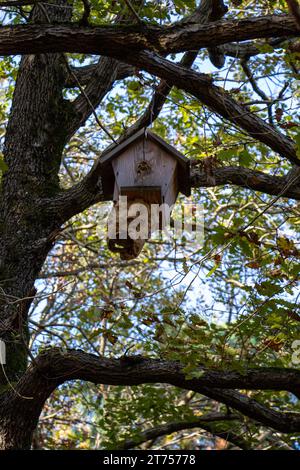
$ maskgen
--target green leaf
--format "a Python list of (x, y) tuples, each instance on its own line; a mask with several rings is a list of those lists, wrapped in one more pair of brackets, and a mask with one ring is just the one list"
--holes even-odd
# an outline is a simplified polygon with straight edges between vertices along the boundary
[(219, 266), (219, 264), (215, 264), (211, 270), (206, 274), (206, 278), (207, 277), (213, 276), (212, 275), (216, 270)]
[(269, 281), (264, 281), (259, 284), (256, 284), (255, 286), (257, 290), (258, 293), (264, 296), (272, 296), (277, 294), (282, 290), (281, 286), (280, 286)]
[(240, 152), (239, 152), (238, 156), (239, 160), (239, 164), (242, 166), (247, 166), (252, 162), (253, 156), (245, 149)]

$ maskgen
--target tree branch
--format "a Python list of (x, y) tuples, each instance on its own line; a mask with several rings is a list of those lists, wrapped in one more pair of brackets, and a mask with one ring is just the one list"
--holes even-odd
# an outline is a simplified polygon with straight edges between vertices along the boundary
[(206, 171), (205, 171), (200, 168), (193, 168), (191, 176), (191, 186), (199, 188), (204, 187), (221, 186), (230, 184), (276, 196), (282, 193), (282, 197), (286, 197), (291, 199), (300, 200), (300, 187), (296, 185), (289, 187), (285, 190), (285, 188), (289, 182), (288, 178), (270, 175), (265, 173), (240, 166), (229, 166), (227, 167), (218, 167), (213, 169), (213, 175), (208, 175)]
[[(95, 74), (98, 64), (91, 64), (84, 66), (78, 67), (70, 66), (72, 74), (69, 74), (66, 80), (65, 85), (66, 88), (71, 88), (79, 86), (76, 80), (75, 80), (73, 75), (74, 73), (81, 84), (83, 86), (87, 85), (90, 81), (93, 75)], [(116, 80), (121, 80), (130, 76), (134, 74), (134, 69), (132, 66), (119, 62), (116, 78)]]
[(266, 42), (259, 42), (261, 43), (251, 41), (243, 43), (232, 43), (226, 44), (219, 46), (225, 55), (236, 58), (248, 60), (251, 57), (263, 54), (262, 49), (259, 45), (263, 46), (267, 44), (274, 48), (274, 49), (278, 48), (283, 47), (283, 43), (289, 38), (283, 37), (279, 38), (271, 39)]
[(143, 50), (158, 51), (162, 54), (173, 53), (216, 46), (233, 42), (262, 38), (283, 37), (299, 37), (300, 33), (297, 22), (292, 15), (270, 15), (266, 16), (236, 20), (217, 21), (209, 24), (181, 23), (172, 26), (140, 25), (81, 27), (74, 25), (49, 25), (45, 24), (35, 25), (26, 25), (4, 26), (0, 27), (0, 55), (31, 54), (62, 52), (83, 53), (113, 56), (122, 60), (123, 54), (132, 53)]
[(27, 6), (34, 5), (40, 2), (42, 2), (42, 0), (2, 0), (0, 6), (3, 7), (14, 7)]
[[(134, 438), (125, 441), (118, 446), (119, 450), (124, 449), (124, 450), (133, 448), (146, 442), (167, 435), (184, 430), (198, 428), (200, 428), (214, 435), (232, 443), (245, 451), (250, 448), (246, 441), (230, 430), (223, 430), (219, 424), (219, 422), (237, 420), (241, 418), (237, 415), (231, 414), (212, 413), (200, 417), (192, 421), (174, 422), (165, 424), (148, 429), (142, 432)], [(218, 422), (218, 426), (214, 425)]]
[[(300, 432), (300, 414), (294, 413), (288, 413), (272, 410), (245, 395), (239, 393), (232, 389), (271, 390), (283, 390), (300, 395), (300, 371), (295, 369), (259, 368), (246, 370), (241, 373), (236, 371), (210, 370), (201, 367), (197, 369), (203, 373), (199, 378), (186, 379), (180, 363), (155, 359), (145, 358), (141, 356), (125, 356), (119, 359), (110, 359), (86, 353), (79, 350), (64, 350), (57, 348), (44, 350), (34, 361), (17, 385), (18, 397), (13, 392), (4, 398), (7, 402), (7, 406), (15, 408), (14, 401), (21, 402), (23, 414), (38, 417), (46, 399), (58, 386), (67, 381), (79, 379), (92, 382), (96, 384), (125, 385), (138, 385), (146, 383), (167, 383), (177, 387), (198, 392), (210, 398), (226, 404), (247, 416), (263, 424), (285, 433)], [(20, 395), (31, 399), (20, 399)]]
[(91, 6), (89, 2), (89, 0), (81, 0), (83, 4), (83, 14), (81, 19), (80, 20), (79, 24), (85, 26), (89, 25), (88, 24), (89, 17), (91, 12)]

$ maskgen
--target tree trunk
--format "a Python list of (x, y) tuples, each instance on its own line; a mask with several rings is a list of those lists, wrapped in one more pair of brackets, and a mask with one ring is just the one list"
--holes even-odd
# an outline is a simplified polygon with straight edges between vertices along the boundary
[(35, 420), (32, 416), (24, 415), (22, 408), (22, 400), (18, 400), (20, 407), (14, 407), (14, 409), (6, 408), (4, 407), (4, 403), (1, 403), (0, 408), (0, 450), (23, 450), (30, 449), (34, 430), (36, 428), (38, 421), (38, 416)]
[[(60, 54), (25, 55), (21, 60), (13, 98), (11, 114), (7, 128), (4, 149), (4, 158), (8, 168), (3, 177), (0, 192), (0, 318), (0, 338), (6, 344), (6, 364), (0, 373), (0, 448), (29, 448), (37, 418), (24, 417), (21, 398), (19, 413), (16, 408), (10, 409), (6, 399), (14, 384), (23, 374), (27, 365), (29, 335), (28, 330), (27, 314), (35, 292), (34, 283), (54, 240), (54, 236), (59, 228), (59, 218), (46, 216), (38, 209), (38, 201), (43, 197), (50, 197), (59, 192), (58, 172), (64, 147), (66, 143), (66, 123), (72, 110), (62, 94), (66, 73), (64, 57)], [(45, 17), (58, 23), (71, 19), (71, 9), (61, 7), (70, 3), (66, 0), (56, 0), (53, 5), (35, 6), (31, 16), (31, 22), (45, 22)], [(60, 4), (58, 9), (55, 4)]]

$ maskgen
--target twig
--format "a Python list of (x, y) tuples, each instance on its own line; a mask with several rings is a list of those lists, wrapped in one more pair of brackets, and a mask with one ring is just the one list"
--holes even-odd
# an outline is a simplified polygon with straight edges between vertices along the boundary
[(272, 113), (272, 105), (275, 102), (271, 102), (267, 95), (260, 89), (250, 69), (246, 60), (241, 60), (241, 65), (245, 74), (249, 80), (250, 83), (254, 92), (256, 92), (261, 98), (267, 102), (268, 115), (270, 124), (274, 127), (274, 123)]
[(89, 0), (81, 0), (83, 4), (84, 10), (81, 20), (79, 22), (80, 25), (86, 26), (90, 23), (88, 21), (91, 11), (91, 6), (89, 2)]
[(124, 0), (125, 3), (129, 10), (131, 11), (133, 15), (136, 19), (138, 23), (143, 23), (142, 19), (141, 19), (136, 11), (133, 6), (130, 0)]

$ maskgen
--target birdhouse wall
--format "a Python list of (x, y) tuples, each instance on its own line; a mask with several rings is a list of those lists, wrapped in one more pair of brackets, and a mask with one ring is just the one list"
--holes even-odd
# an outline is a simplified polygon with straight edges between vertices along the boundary
[[(157, 203), (165, 202), (171, 205), (175, 203), (178, 194), (177, 177), (176, 171), (178, 164), (174, 157), (161, 147), (149, 139), (145, 138), (134, 142), (122, 152), (123, 153), (113, 160), (112, 164), (115, 176), (114, 200), (117, 201), (119, 195), (127, 193), (122, 188), (127, 190), (128, 197), (131, 195), (135, 198), (142, 195), (143, 190), (146, 202)], [(145, 195), (148, 191), (148, 196)]]
[(176, 201), (178, 194), (179, 190), (178, 189), (178, 180), (177, 175), (180, 170), (180, 168), (178, 164), (177, 163), (169, 181), (169, 185), (166, 188), (163, 200), (164, 203), (170, 206), (172, 206)]

